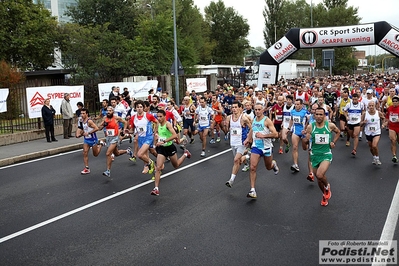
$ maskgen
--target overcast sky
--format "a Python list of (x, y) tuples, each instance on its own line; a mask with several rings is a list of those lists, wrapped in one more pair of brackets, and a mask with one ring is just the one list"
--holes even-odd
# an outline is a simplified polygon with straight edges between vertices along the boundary
[[(358, 15), (362, 18), (361, 21), (362, 24), (381, 21), (385, 21), (399, 28), (399, 13), (398, 15), (399, 0), (382, 0), (378, 1), (366, 0), (348, 0), (348, 6), (358, 7)], [(248, 23), (250, 26), (250, 31), (248, 37), (251, 46), (255, 47), (259, 46), (264, 47), (263, 35), (264, 19), (262, 12), (263, 12), (265, 5), (265, 0), (223, 0), (226, 7), (233, 7), (243, 18), (247, 19)], [(365, 46), (357, 47), (358, 50), (365, 50), (367, 54), (384, 53), (385, 51), (376, 46)], [(208, 6), (212, 0), (193, 0), (195, 5), (199, 8), (202, 13), (204, 12), (204, 7)], [(313, 5), (319, 4), (323, 0), (314, 0)], [(312, 0), (306, 0), (309, 5)]]

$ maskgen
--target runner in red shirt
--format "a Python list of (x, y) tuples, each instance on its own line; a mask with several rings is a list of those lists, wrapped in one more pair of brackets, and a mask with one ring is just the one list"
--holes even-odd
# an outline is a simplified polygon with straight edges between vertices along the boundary
[(284, 97), (282, 96), (278, 96), (277, 101), (277, 103), (272, 107), (271, 108), (269, 114), (269, 118), (273, 121), (274, 125), (279, 135), (280, 143), (279, 154), (281, 154), (283, 153), (283, 149), (282, 130), (283, 113), (284, 101)]
[(389, 108), (388, 106), (385, 119), (383, 126), (384, 128), (387, 124), (389, 127), (389, 137), (391, 141), (391, 151), (393, 155), (392, 162), (397, 163), (398, 159), (396, 155), (396, 144), (399, 140), (399, 96), (396, 95), (392, 97), (392, 104)]

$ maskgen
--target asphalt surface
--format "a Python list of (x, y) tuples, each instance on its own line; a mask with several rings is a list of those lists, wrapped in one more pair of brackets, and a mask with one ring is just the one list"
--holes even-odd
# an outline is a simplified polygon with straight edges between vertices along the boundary
[[(332, 190), (332, 197), (328, 207), (320, 207), (321, 193), (316, 184), (306, 180), (306, 152), (300, 150), (300, 164), (301, 172), (294, 174), (290, 171), (291, 154), (273, 154), (280, 167), (280, 173), (276, 175), (259, 164), (256, 190), (258, 195), (256, 200), (245, 198), (249, 188), (248, 173), (240, 171), (232, 188), (228, 188), (224, 184), (230, 176), (233, 159), (228, 143), (223, 141), (213, 145), (208, 144), (207, 158), (201, 160), (199, 140), (188, 146), (194, 156), (184, 162), (180, 171), (173, 171), (171, 163), (166, 164), (164, 177), (160, 183), (160, 197), (150, 196), (153, 185), (150, 176), (141, 174), (142, 162), (131, 163), (126, 155), (116, 158), (112, 167), (112, 181), (101, 175), (105, 168), (105, 150), (95, 159), (90, 153), (91, 174), (84, 176), (79, 173), (83, 168), (81, 151), (73, 151), (0, 169), (0, 265), (246, 265), (318, 265), (319, 240), (379, 240), (398, 181), (398, 165), (392, 164), (387, 132), (383, 132), (380, 147), (382, 166), (371, 165), (371, 156), (364, 141), (360, 142), (357, 157), (350, 155), (351, 148), (345, 147), (345, 142), (340, 140), (334, 152), (334, 160), (327, 174)], [(130, 143), (124, 142), (121, 148), (126, 148)], [(399, 237), (396, 229), (394, 237)]]

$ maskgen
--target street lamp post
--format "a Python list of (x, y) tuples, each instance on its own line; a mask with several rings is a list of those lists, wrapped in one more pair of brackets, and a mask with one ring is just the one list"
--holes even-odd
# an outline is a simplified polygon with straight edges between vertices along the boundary
[(394, 58), (397, 56), (387, 56), (383, 58), (382, 61), (381, 65), (382, 67), (382, 73), (384, 73), (384, 63), (385, 59), (390, 58)]
[[(314, 77), (314, 66), (315, 68), (314, 63), (314, 50), (312, 47), (311, 52), (311, 59), (313, 66), (311, 66), (311, 76)], [(311, 13), (311, 28), (313, 28), (313, 5), (312, 0), (311, 1), (311, 5), (310, 9)]]
[(173, 0), (173, 17), (174, 35), (174, 66), (175, 84), (175, 88), (176, 102), (178, 106), (180, 101), (179, 97), (179, 87), (178, 68), (178, 63), (177, 46), (177, 42), (176, 23), (176, 15), (175, 0)]
[(152, 21), (154, 19), (153, 10), (153, 8), (151, 4), (149, 4), (145, 5), (149, 8), (150, 8), (151, 12)]

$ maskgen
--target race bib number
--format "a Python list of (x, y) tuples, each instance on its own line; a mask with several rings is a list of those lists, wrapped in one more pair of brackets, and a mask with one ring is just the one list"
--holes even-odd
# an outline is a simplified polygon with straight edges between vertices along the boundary
[(206, 126), (210, 123), (209, 122), (206, 116), (201, 116), (199, 120), (199, 125), (202, 126)]
[(373, 132), (377, 131), (376, 130), (376, 127), (374, 126), (369, 126), (368, 129), (368, 131)]
[(242, 129), (240, 128), (232, 128), (230, 133), (232, 137), (233, 136), (240, 136), (242, 132)]
[(329, 144), (330, 142), (329, 138), (329, 134), (315, 134), (315, 143), (318, 144)]
[(394, 122), (398, 122), (398, 115), (397, 114), (393, 115), (391, 114), (389, 119), (390, 121), (396, 123)]
[(281, 115), (276, 115), (276, 120), (278, 121), (282, 121), (283, 116)]
[(301, 117), (299, 116), (292, 116), (293, 122), (296, 124), (300, 124), (301, 122)]
[(284, 119), (285, 122), (289, 123), (291, 119), (291, 117), (289, 116), (285, 116)]
[(106, 132), (107, 136), (115, 136), (115, 129), (107, 129)]
[(357, 116), (353, 116), (349, 119), (353, 122), (358, 122), (360, 119), (361, 118)]

